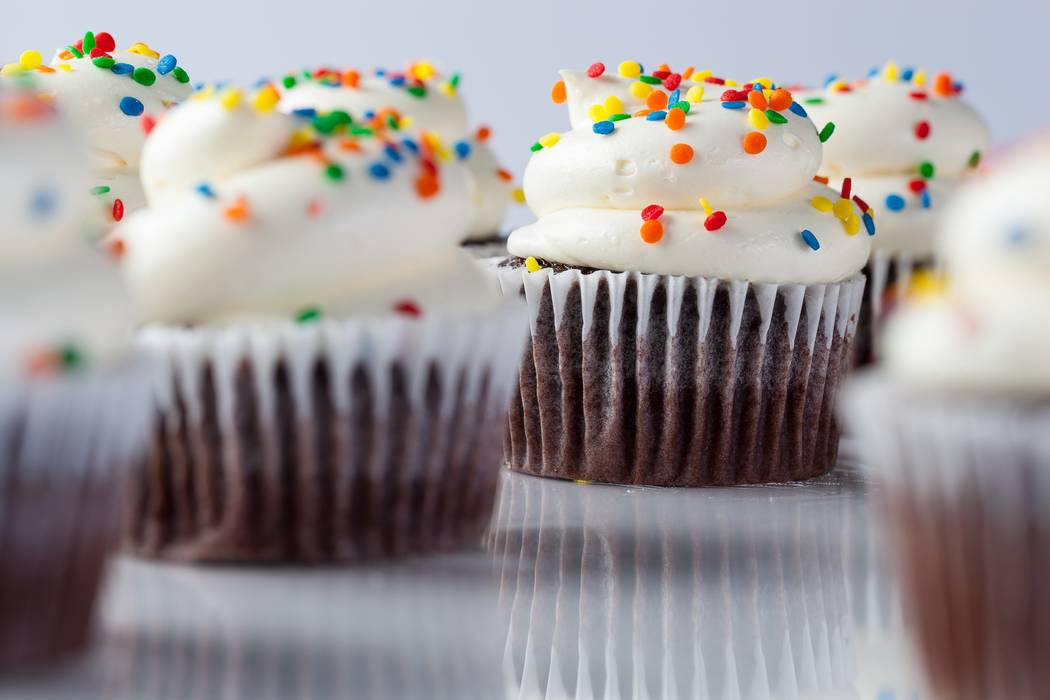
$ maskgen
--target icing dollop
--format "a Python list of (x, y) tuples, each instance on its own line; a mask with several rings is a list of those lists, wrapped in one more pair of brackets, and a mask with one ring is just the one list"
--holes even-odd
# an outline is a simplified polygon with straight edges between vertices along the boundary
[(471, 209), (466, 240), (482, 240), (499, 234), (513, 191), (510, 175), (499, 164), (488, 142), (490, 130), (484, 126), (471, 132), (464, 102), (458, 89), (459, 75), (443, 76), (427, 61), (411, 64), (404, 72), (380, 70), (370, 71), (319, 69), (285, 77), (280, 85), (284, 93), (280, 109), (290, 112), (315, 110), (319, 112), (345, 111), (358, 118), (368, 119), (377, 114), (401, 120), (412, 128), (424, 129), (440, 137), (447, 148), (464, 162)]
[(973, 107), (961, 97), (962, 86), (946, 73), (931, 75), (911, 69), (900, 69), (892, 61), (863, 80), (848, 82), (833, 77), (822, 90), (800, 92), (797, 97), (819, 126), (834, 123), (834, 135), (825, 143), (821, 173), (830, 177), (833, 183), (852, 175), (854, 188), (875, 209), (880, 234), (873, 244), (877, 249), (920, 257), (931, 256), (937, 216), (960, 180), (976, 167), (989, 141), (988, 127)]
[(525, 197), (539, 221), (512, 233), (508, 246), (512, 255), (571, 265), (616, 270), (802, 284), (840, 281), (858, 272), (867, 261), (874, 224), (867, 210), (851, 199), (848, 183), (840, 193), (813, 179), (821, 161), (821, 137), (789, 91), (763, 79), (742, 85), (703, 73), (676, 74), (663, 67), (648, 75), (630, 61), (617, 72), (565, 70), (553, 93), (557, 101), (567, 101), (572, 131), (540, 137), (524, 176)]
[(1050, 140), (1027, 145), (1024, 152), (1009, 158), (989, 174), (978, 175), (961, 187), (940, 222), (936, 250), (947, 277), (932, 294), (918, 295), (888, 325), (883, 352), (888, 371), (914, 385), (938, 388), (1046, 395), (1050, 388), (1050, 307), (1045, 302), (1050, 296), (1050, 198)]
[(89, 183), (86, 151), (69, 124), (62, 120), (48, 99), (26, 88), (0, 85), (0, 214), (5, 222), (0, 234), (0, 373), (7, 377), (42, 374), (100, 365), (115, 360), (127, 345), (131, 313), (115, 264), (89, 243), (91, 218), (85, 193)]
[(143, 176), (150, 205), (118, 225), (114, 234), (124, 248), (123, 266), (140, 322), (203, 324), (255, 318), (308, 318), (365, 314), (424, 313), (439, 309), (488, 307), (498, 299), (489, 277), (457, 247), (469, 220), (467, 182), (461, 161), (437, 151), (438, 139), (430, 134), (357, 122), (345, 112), (319, 113), (306, 117), (277, 110), (280, 97), (274, 85), (265, 85), (250, 95), (236, 88), (206, 88), (157, 123), (143, 151)]

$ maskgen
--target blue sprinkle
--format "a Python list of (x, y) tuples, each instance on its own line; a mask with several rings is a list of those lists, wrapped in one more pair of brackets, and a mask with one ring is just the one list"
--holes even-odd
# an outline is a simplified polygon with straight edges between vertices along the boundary
[(419, 147), (415, 141), (409, 138), (404, 138), (401, 143), (408, 150), (414, 154), (419, 154)]
[(292, 111), (292, 114), (297, 117), (309, 119), (314, 119), (317, 115), (317, 111), (313, 108), (297, 108)]
[(471, 154), (471, 146), (467, 141), (461, 140), (454, 145), (455, 151), (459, 159), (466, 159)]
[(866, 229), (869, 236), (875, 235), (875, 225), (873, 219), (869, 213), (864, 213), (862, 219), (864, 225)]
[(396, 163), (399, 163), (403, 161), (403, 157), (394, 144), (385, 144), (384, 151), (389, 158)]
[(877, 67), (872, 67), (868, 72), (867, 77), (869, 78), (876, 77), (879, 73), (879, 68)]
[(892, 211), (899, 211), (905, 208), (905, 200), (899, 195), (895, 194), (891, 194), (886, 197), (885, 204), (888, 209)]
[(134, 66), (127, 63), (119, 62), (111, 66), (111, 71), (115, 74), (120, 75), (124, 75), (131, 74), (134, 70)]
[(161, 75), (165, 75), (171, 72), (177, 66), (177, 60), (173, 55), (167, 54), (160, 58), (156, 66), (156, 72)]
[(964, 84), (961, 82), (954, 82), (952, 85), (954, 91), (957, 92), (962, 92), (964, 89)]
[(929, 192), (929, 187), (924, 188), (920, 196), (921, 202), (923, 208), (928, 209), (931, 207), (931, 198)]
[(909, 82), (913, 79), (914, 75), (914, 69), (910, 67), (903, 70), (900, 76), (902, 81)]
[(375, 75), (380, 77), (385, 76), (386, 72), (386, 70), (382, 68), (376, 68), (375, 71)]
[(725, 101), (721, 103), (723, 108), (728, 109), (743, 109), (747, 103), (743, 101)]
[(800, 234), (804, 242), (814, 251), (819, 250), (820, 244), (815, 235), (808, 229), (803, 229)]
[(397, 87), (404, 85), (406, 81), (403, 76), (398, 76), (391, 79), (390, 82), (391, 85)]
[(789, 107), (789, 111), (801, 117), (806, 118), (808, 115), (806, 111), (799, 102), (793, 102)]
[(32, 193), (30, 201), (30, 209), (33, 215), (39, 218), (47, 218), (55, 211), (57, 203), (57, 197), (55, 192), (46, 185), (44, 185)]
[(594, 133), (604, 135), (611, 134), (615, 128), (614, 122), (606, 120), (594, 122), (592, 129), (593, 128)]
[(130, 96), (125, 96), (120, 100), (119, 107), (120, 109), (125, 115), (135, 117), (140, 116), (144, 111), (144, 107), (142, 102), (135, 98)]
[(646, 121), (664, 121), (667, 115), (667, 112), (663, 110), (659, 110), (649, 113), (646, 117)]
[(681, 100), (681, 93), (680, 89), (676, 89), (671, 92), (668, 98), (668, 104), (673, 105)]
[(193, 85), (193, 89), (194, 91), (198, 91), (202, 90), (207, 86), (207, 82), (199, 82)]
[(208, 198), (214, 198), (215, 196), (214, 190), (212, 189), (211, 185), (206, 182), (202, 182), (196, 186), (196, 191), (202, 195)]
[(266, 77), (261, 77), (254, 82), (253, 85), (254, 88), (261, 88), (267, 86), (271, 82), (270, 78)]
[(831, 74), (825, 79), (824, 83), (824, 87), (827, 87), (838, 79), (839, 76), (836, 74)]
[(382, 163), (377, 163), (372, 164), (369, 168), (369, 172), (372, 177), (378, 180), (387, 180), (390, 176), (390, 170)]
[(364, 113), (364, 118), (366, 121), (370, 121), (375, 118), (375, 112), (371, 110), (369, 110)]

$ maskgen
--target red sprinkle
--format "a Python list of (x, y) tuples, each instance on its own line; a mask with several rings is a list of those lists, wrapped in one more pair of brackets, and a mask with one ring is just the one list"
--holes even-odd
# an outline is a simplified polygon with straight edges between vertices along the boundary
[(642, 210), (641, 215), (642, 220), (645, 221), (655, 220), (661, 217), (664, 212), (664, 208), (661, 206), (656, 204), (652, 204), (647, 206)]
[(124, 206), (123, 201), (119, 199), (115, 199), (112, 209), (112, 215), (115, 222), (121, 221), (124, 215)]
[(323, 202), (318, 198), (313, 198), (308, 202), (307, 211), (308, 215), (312, 218), (319, 216), (323, 210)]
[(721, 78), (715, 77), (708, 77), (703, 81), (710, 84), (714, 84), (723, 85), (725, 84), (725, 80)]
[(858, 206), (862, 212), (867, 212), (869, 209), (869, 207), (865, 201), (855, 194), (852, 199)]
[(845, 199), (849, 199), (851, 195), (851, 178), (847, 177), (848, 178), (844, 178), (841, 189), (841, 198)]
[(156, 122), (155, 118), (148, 114), (144, 114), (140, 119), (140, 123), (143, 130), (146, 135), (149, 135), (155, 126)]
[(95, 35), (95, 46), (106, 52), (114, 51), (116, 48), (116, 44), (112, 35), (107, 32), (100, 32)]
[(706, 229), (709, 231), (715, 231), (723, 227), (727, 219), (726, 214), (722, 211), (716, 211), (707, 217), (704, 224)]
[(394, 305), (393, 310), (397, 313), (407, 316), (417, 318), (422, 316), (422, 310), (413, 300), (402, 300)]
[(920, 194), (926, 187), (926, 183), (924, 179), (918, 178), (919, 179), (914, 179), (909, 182), (909, 188), (913, 193)]
[(908, 93), (910, 98), (917, 100), (926, 100), (928, 97), (927, 93), (918, 91)]
[(682, 75), (675, 73), (673, 73), (664, 78), (663, 83), (664, 87), (669, 90), (674, 90), (678, 88), (682, 81)]
[(120, 260), (124, 255), (126, 251), (126, 244), (121, 238), (112, 238), (106, 242), (105, 247), (107, 252), (113, 259)]
[(483, 125), (478, 127), (475, 135), (475, 139), (480, 143), (487, 141), (491, 135), (491, 128), (485, 125)]
[(916, 137), (921, 140), (925, 140), (930, 134), (931, 128), (929, 122), (924, 120), (917, 123), (914, 130)]
[(748, 97), (747, 93), (743, 91), (730, 89), (723, 92), (720, 99), (725, 102), (747, 101)]
[(658, 70), (653, 71), (652, 75), (657, 78), (663, 80), (670, 76), (671, 74), (669, 70)]
[(99, 57), (108, 56), (107, 51), (97, 46), (92, 48), (89, 54), (89, 58), (95, 58)]
[(600, 62), (596, 62), (590, 66), (587, 70), (587, 75), (591, 78), (598, 78), (604, 73), (605, 69), (605, 65)]

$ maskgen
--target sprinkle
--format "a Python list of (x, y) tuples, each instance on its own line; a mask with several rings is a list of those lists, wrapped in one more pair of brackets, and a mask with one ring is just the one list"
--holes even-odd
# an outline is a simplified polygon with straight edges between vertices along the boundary
[(589, 67), (586, 72), (587, 76), (591, 78), (597, 78), (601, 76), (605, 71), (605, 65), (600, 62), (596, 62)]
[(710, 216), (713, 212), (712, 208), (709, 202), (706, 198), (699, 198), (699, 202), (704, 211), (706, 216)]
[(267, 84), (256, 93), (252, 100), (252, 107), (258, 112), (263, 113), (267, 113), (273, 110), (280, 101), (280, 94), (272, 84)]
[(722, 101), (721, 104), (723, 108), (736, 110), (737, 109), (742, 109), (746, 107), (747, 103), (743, 101)]
[(704, 88), (700, 85), (693, 85), (686, 93), (686, 100), (693, 103), (697, 103), (701, 101), (704, 93)]
[(593, 123), (593, 129), (594, 133), (604, 135), (611, 134), (615, 128), (614, 121), (604, 120)]
[(232, 222), (239, 222), (247, 219), (250, 213), (247, 198), (242, 195), (233, 202), (225, 207), (223, 213), (226, 219)]
[(649, 244), (656, 244), (661, 240), (664, 234), (663, 224), (659, 221), (654, 219), (645, 221), (640, 228), (640, 234), (643, 241)]
[(85, 54), (89, 53), (96, 46), (95, 39), (93, 32), (89, 32), (91, 31), (85, 33), (81, 43), (81, 48)]
[(631, 115), (624, 113), (619, 114), (614, 114), (609, 116), (609, 120), (615, 122), (631, 118)]
[(927, 186), (926, 181), (920, 178), (916, 178), (909, 181), (908, 186), (913, 193), (918, 194), (922, 192)]
[(718, 230), (724, 226), (727, 220), (726, 214), (722, 211), (715, 211), (706, 218), (704, 223), (705, 229), (712, 232)]
[(612, 114), (624, 112), (624, 107), (621, 100), (616, 95), (609, 95), (604, 102), (604, 107), (607, 114)]
[(95, 195), (103, 195), (108, 193), (112, 190), (109, 186), (102, 185), (91, 188), (90, 194)]
[(790, 108), (794, 103), (791, 93), (788, 90), (781, 88), (774, 89), (768, 99), (770, 109), (779, 112)]
[(674, 90), (678, 88), (682, 80), (682, 75), (675, 73), (673, 73), (664, 78), (663, 83), (664, 87), (670, 90)]
[(658, 85), (662, 84), (662, 80), (658, 77), (654, 76), (640, 75), (637, 80), (650, 85)]
[(618, 71), (621, 76), (629, 78), (638, 78), (642, 71), (640, 64), (635, 61), (626, 61), (619, 64)]
[(832, 211), (834, 205), (831, 200), (823, 196), (814, 196), (810, 201), (811, 206), (821, 212), (827, 212)]
[(131, 76), (134, 81), (146, 87), (152, 86), (156, 80), (156, 76), (153, 71), (145, 67), (140, 67), (135, 69)]
[(334, 182), (340, 181), (344, 179), (345, 175), (344, 169), (338, 163), (330, 163), (325, 166), (324, 174), (326, 178)]
[(826, 185), (830, 184), (829, 183), (829, 178), (826, 176), (814, 175), (812, 179), (816, 182)]
[(919, 91), (914, 91), (909, 93), (909, 97), (913, 99), (921, 101), (925, 100), (929, 97), (925, 92)]
[(454, 149), (457, 155), (460, 160), (466, 159), (471, 154), (471, 147), (468, 141), (463, 140), (458, 142), (454, 145)]
[(172, 76), (180, 83), (184, 84), (189, 82), (190, 80), (188, 73), (181, 67), (176, 67), (172, 72)]
[(803, 229), (800, 233), (803, 240), (808, 247), (815, 251), (819, 250), (820, 244), (815, 235), (808, 229)]
[(206, 182), (202, 182), (195, 187), (197, 192), (207, 198), (211, 199), (215, 198), (215, 193), (211, 186)]
[(111, 69), (117, 63), (112, 57), (106, 56), (100, 56), (92, 59), (92, 63), (97, 67), (104, 69)]
[(232, 88), (223, 91), (219, 98), (221, 105), (228, 110), (233, 110), (238, 106), (242, 98), (242, 93), (240, 89)]
[(369, 165), (369, 173), (374, 179), (381, 180), (385, 180), (389, 178), (391, 173), (388, 167), (382, 163), (377, 162)]
[(842, 221), (845, 230), (847, 235), (854, 236), (859, 232), (861, 224), (860, 219), (855, 213), (852, 213)]
[(865, 212), (862, 217), (862, 221), (869, 236), (875, 236), (875, 227), (873, 219), (870, 213)]
[(648, 95), (645, 101), (647, 107), (651, 110), (663, 110), (667, 108), (668, 102), (668, 98), (667, 94), (660, 90), (653, 90)]
[(975, 150), (971, 155), (968, 161), (969, 168), (976, 168), (979, 166), (981, 159), (981, 153), (979, 150)]
[(511, 182), (513, 179), (513, 175), (507, 170), (502, 168), (498, 168), (496, 172), (498, 178), (505, 182)]
[(752, 155), (756, 155), (760, 153), (766, 148), (767, 140), (765, 136), (759, 132), (755, 131), (747, 133), (743, 140), (742, 145), (745, 152)]
[(551, 99), (556, 104), (561, 104), (565, 102), (567, 98), (566, 87), (564, 80), (559, 80), (552, 86), (551, 93)]
[(526, 202), (526, 199), (523, 188), (519, 187), (513, 190), (512, 194), (512, 198), (516, 203), (523, 204)]
[(941, 72), (936, 75), (935, 74), (932, 89), (935, 94), (946, 97), (953, 94), (953, 86), (950, 74)]
[(638, 81), (630, 84), (629, 89), (632, 96), (643, 101), (653, 92), (653, 88), (649, 85), (643, 82)]
[(840, 193), (840, 197), (844, 199), (850, 199), (851, 195), (852, 182), (851, 178), (848, 177), (843, 180)]
[(112, 35), (107, 32), (99, 32), (94, 37), (95, 47), (100, 49), (106, 52), (110, 52), (116, 50), (116, 44)]
[(899, 72), (896, 63), (891, 61), (887, 62), (883, 70), (883, 76), (886, 81), (894, 82), (898, 80)]
[(895, 194), (891, 194), (886, 197), (885, 202), (886, 207), (891, 211), (899, 211), (905, 208), (905, 200), (899, 195)]
[(530, 149), (533, 152), (537, 152), (543, 149), (543, 147), (538, 141), (533, 143)]
[(645, 207), (641, 212), (641, 217), (643, 221), (649, 221), (657, 219), (664, 214), (664, 208), (657, 204), (652, 204)]
[(43, 61), (42, 55), (38, 51), (32, 50), (27, 50), (20, 54), (18, 63), (22, 69), (31, 70), (41, 66)]
[(411, 300), (402, 300), (394, 305), (393, 310), (397, 313), (401, 315), (416, 318), (421, 317), (423, 314), (422, 310), (418, 304)]
[(536, 258), (532, 256), (528, 256), (525, 261), (525, 266), (528, 272), (536, 272), (543, 268), (541, 266)]
[(295, 321), (298, 323), (306, 323), (319, 320), (322, 316), (321, 310), (317, 307), (307, 307), (298, 312), (295, 317)]
[(685, 111), (677, 106), (668, 111), (665, 121), (668, 128), (674, 131), (681, 129), (685, 124)]
[(831, 136), (834, 132), (835, 128), (835, 123), (828, 121), (819, 133), (819, 140), (823, 143), (827, 141)]
[(115, 75), (128, 75), (134, 72), (134, 65), (126, 63), (119, 62), (113, 64), (110, 69)]
[(681, 89), (674, 89), (668, 96), (668, 103), (673, 106), (681, 101)]
[(845, 198), (841, 198), (834, 202), (832, 209), (833, 214), (839, 219), (844, 222), (855, 213), (851, 199)]
[(932, 203), (929, 189), (924, 189), (920, 196), (920, 200), (921, 204), (924, 209), (929, 209)]
[(810, 105), (817, 105), (824, 104), (825, 100), (820, 97), (807, 97), (809, 98), (804, 98), (803, 103)]
[(112, 208), (112, 215), (113, 221), (118, 222), (122, 220), (124, 213), (125, 208), (123, 203), (121, 199), (118, 198), (114, 200)]
[(787, 118), (782, 115), (778, 112), (769, 109), (763, 114), (770, 123), (779, 124), (784, 124), (788, 122)]
[(687, 114), (688, 114), (691, 108), (691, 104), (687, 101), (680, 100), (675, 102), (671, 104), (671, 109), (678, 109)]
[(809, 115), (799, 102), (792, 102), (789, 108), (791, 112), (799, 116), (804, 118)]
[(143, 114), (140, 119), (140, 125), (145, 135), (149, 135), (156, 126), (156, 121), (150, 114)]
[(288, 75), (281, 79), (282, 84), (286, 89), (290, 89), (294, 87), (297, 83), (296, 78), (292, 75)]
[(919, 140), (924, 140), (929, 137), (931, 128), (928, 121), (922, 120), (915, 124), (914, 133)]
[(749, 92), (747, 96), (747, 101), (753, 109), (765, 112), (768, 106), (764, 95), (762, 91), (758, 89), (754, 89)]
[(694, 151), (690, 145), (683, 143), (677, 143), (672, 146), (670, 150), (670, 157), (671, 161), (677, 164), (687, 164), (693, 159)]
[(545, 148), (550, 148), (557, 144), (560, 140), (561, 136), (558, 132), (551, 132), (539, 138), (540, 145)]
[(156, 68), (157, 73), (161, 75), (166, 75), (172, 71), (177, 66), (177, 60), (172, 54), (167, 54), (158, 61)]
[(593, 104), (588, 109), (588, 115), (592, 122), (607, 120), (608, 116), (608, 113), (604, 106), (600, 104)]
[(760, 130), (766, 130), (769, 126), (769, 121), (764, 112), (754, 108), (749, 111), (748, 119), (753, 127)]
[(935, 171), (934, 164), (930, 161), (925, 161), (920, 163), (918, 171), (921, 177), (928, 179), (933, 178)]
[(661, 121), (666, 119), (667, 115), (666, 111), (661, 110), (648, 113), (646, 116), (646, 121)]
[(490, 127), (483, 125), (477, 128), (475, 135), (475, 140), (479, 143), (483, 143), (487, 141), (490, 137), (492, 132)]
[(440, 188), (440, 182), (435, 174), (428, 172), (423, 172), (417, 179), (415, 183), (416, 191), (421, 198), (426, 199), (436, 195)]
[(870, 208), (866, 202), (857, 195), (853, 195), (852, 199), (856, 203), (860, 210), (866, 212), (870, 210)]
[(125, 96), (120, 100), (119, 107), (122, 112), (128, 116), (135, 117), (139, 116), (143, 113), (144, 109), (142, 102), (135, 98), (130, 96)]
[(105, 242), (106, 252), (113, 260), (119, 260), (123, 258), (126, 252), (126, 244), (124, 240), (116, 237), (111, 237)]

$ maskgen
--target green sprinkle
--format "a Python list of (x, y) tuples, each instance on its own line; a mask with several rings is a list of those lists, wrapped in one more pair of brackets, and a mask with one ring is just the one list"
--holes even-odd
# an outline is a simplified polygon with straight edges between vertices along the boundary
[(144, 86), (148, 87), (154, 84), (156, 80), (156, 76), (154, 72), (148, 68), (144, 67), (140, 67), (135, 69), (131, 76), (134, 81)]
[(822, 104), (826, 101), (820, 97), (811, 97), (803, 99), (803, 104), (816, 105)]
[[(344, 121), (338, 112), (332, 112), (330, 113), (320, 114), (314, 117), (312, 121), (313, 128), (320, 133), (329, 135), (348, 122)], [(341, 114), (347, 116), (345, 112)]]
[(638, 80), (644, 83), (652, 85), (657, 84), (662, 84), (662, 80), (654, 76), (640, 75), (638, 78)]
[(286, 75), (282, 80), (282, 84), (286, 89), (290, 89), (294, 87), (297, 83), (295, 76), (291, 75)]
[(338, 163), (329, 163), (325, 169), (325, 176), (330, 180), (337, 182), (343, 180), (345, 174), (343, 169)]
[(925, 179), (929, 179), (933, 178), (935, 172), (935, 168), (933, 163), (929, 161), (925, 161), (919, 164), (918, 171), (921, 177)]
[(374, 130), (369, 127), (358, 125), (353, 125), (350, 130), (350, 134), (356, 136), (364, 136), (369, 137), (374, 135)]
[(391, 114), (387, 116), (386, 121), (387, 124), (392, 130), (397, 131), (400, 129), (399, 123), (395, 116)]
[(103, 195), (108, 193), (112, 190), (109, 186), (102, 185), (91, 188), (90, 193), (93, 195)]
[(190, 78), (187, 72), (182, 67), (178, 66), (174, 68), (171, 74), (178, 82), (184, 84), (189, 82)]
[(96, 44), (93, 32), (89, 31), (83, 36), (82, 47), (84, 55), (90, 54), (91, 50), (95, 48)]
[(835, 128), (835, 123), (828, 121), (819, 133), (819, 140), (823, 143), (827, 141), (831, 137), (834, 132)]
[(765, 113), (768, 120), (772, 123), (779, 124), (783, 124), (787, 123), (788, 119), (779, 113), (772, 109), (767, 109)]
[(426, 90), (424, 86), (418, 85), (414, 85), (407, 88), (407, 92), (412, 95), (418, 98), (424, 98), (426, 95)]
[(533, 152), (537, 152), (543, 149), (543, 146), (537, 141), (532, 145), (530, 150)]
[(106, 56), (100, 56), (92, 59), (92, 64), (100, 68), (107, 69), (111, 68), (116, 62), (112, 57)]
[(690, 109), (690, 104), (688, 101), (680, 100), (669, 107), (669, 109), (677, 108), (681, 110), (686, 113), (688, 113)]
[(461, 78), (459, 73), (453, 73), (448, 82), (454, 88), (458, 87)]
[(614, 122), (632, 118), (630, 114), (619, 113), (609, 116), (609, 120)]
[(320, 320), (322, 313), (318, 307), (308, 307), (296, 313), (295, 320), (299, 323), (306, 323)]
[(979, 150), (975, 150), (971, 155), (968, 161), (969, 168), (977, 168), (980, 163), (982, 155)]
[(72, 45), (70, 45), (65, 48), (75, 57), (78, 58), (83, 58), (84, 54), (81, 50), (76, 47)]
[(76, 369), (82, 365), (84, 360), (84, 355), (77, 345), (71, 342), (59, 346), (56, 350), (57, 355), (61, 365), (67, 371)]

